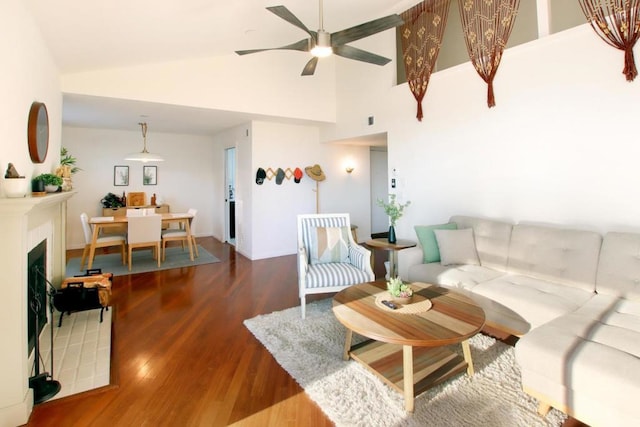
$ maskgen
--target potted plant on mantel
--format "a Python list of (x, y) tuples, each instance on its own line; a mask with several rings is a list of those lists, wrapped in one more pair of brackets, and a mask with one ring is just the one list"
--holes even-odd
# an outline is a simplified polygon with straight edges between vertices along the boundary
[(62, 147), (60, 153), (60, 166), (56, 169), (55, 174), (63, 179), (62, 191), (70, 191), (72, 188), (72, 175), (83, 169), (76, 166), (77, 159), (71, 155), (65, 147)]
[(45, 189), (46, 193), (52, 193), (57, 192), (59, 188), (63, 183), (63, 179), (56, 175), (48, 173), (44, 173), (37, 176), (34, 180), (39, 180), (43, 182)]

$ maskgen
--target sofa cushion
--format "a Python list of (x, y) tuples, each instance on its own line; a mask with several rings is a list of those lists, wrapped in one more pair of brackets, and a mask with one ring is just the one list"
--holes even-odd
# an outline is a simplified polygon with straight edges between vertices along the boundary
[(513, 227), (509, 252), (508, 269), (510, 273), (519, 274), (578, 288), (590, 292), (594, 291), (597, 267), (602, 238), (599, 234), (594, 232), (555, 228), (543, 226), (519, 224)]
[(511, 309), (520, 315), (534, 328), (560, 316), (575, 310), (592, 297), (594, 293), (577, 288), (547, 281), (528, 276), (508, 274), (495, 279), (481, 283), (473, 288), (473, 292), (491, 299)]
[(311, 239), (310, 252), (310, 264), (349, 262), (349, 240), (348, 235), (349, 231), (347, 227), (313, 227), (310, 235)]
[(423, 251), (423, 262), (426, 263), (440, 262), (440, 254), (437, 242), (434, 233), (434, 229), (456, 229), (457, 225), (454, 223), (446, 223), (448, 224), (427, 225), (415, 226), (414, 228), (421, 247)]
[(595, 295), (576, 311), (556, 319), (530, 332), (520, 339), (516, 346), (516, 359), (521, 367), (524, 388), (536, 391), (551, 400), (568, 406), (580, 413), (581, 420), (593, 425), (638, 425), (640, 421), (640, 410), (637, 404), (637, 398), (640, 394), (640, 370), (637, 365), (640, 355), (640, 302), (628, 300), (607, 295)]
[(409, 268), (409, 274), (407, 278), (410, 281), (417, 281), (441, 285), (454, 288), (471, 290), (479, 283), (501, 276), (505, 273), (478, 265), (466, 265), (444, 266), (440, 263), (430, 263), (428, 264), (420, 264), (414, 265)]
[(441, 263), (443, 266), (464, 264), (473, 265), (479, 265), (478, 257), (473, 236), (473, 230), (470, 228), (459, 230), (446, 230), (436, 229), (434, 232), (440, 253)]
[(479, 260), (481, 265), (506, 272), (507, 266), (510, 240), (513, 224), (505, 222), (480, 218), (465, 216), (452, 216), (449, 221), (457, 223), (459, 229), (470, 228), (474, 229), (474, 239)]
[(604, 294), (623, 297), (630, 299), (640, 300), (640, 234), (632, 233), (610, 232), (605, 235), (603, 240), (597, 273), (596, 285), (596, 289), (599, 294)]

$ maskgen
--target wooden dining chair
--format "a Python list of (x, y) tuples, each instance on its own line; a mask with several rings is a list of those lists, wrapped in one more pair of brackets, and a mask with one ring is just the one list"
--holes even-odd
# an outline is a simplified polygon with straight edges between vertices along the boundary
[(128, 233), (127, 237), (128, 243), (128, 253), (129, 271), (131, 271), (132, 265), (132, 250), (138, 248), (151, 247), (154, 259), (157, 259), (157, 264), (159, 268), (161, 264), (161, 222), (162, 216), (158, 214), (152, 214), (154, 215), (134, 216), (128, 217)]
[(162, 259), (165, 260), (166, 256), (166, 245), (167, 241), (181, 241), (183, 250), (185, 247), (185, 243), (190, 244), (190, 257), (193, 261), (193, 250), (198, 258), (199, 255), (194, 235), (194, 228), (197, 211), (196, 209), (189, 209), (188, 212), (192, 217), (189, 221), (190, 227), (190, 233), (187, 233), (187, 229), (168, 229), (162, 231)]
[[(114, 246), (120, 246), (121, 250), (121, 255), (123, 266), (126, 262), (125, 252), (126, 236), (119, 234), (110, 234), (108, 235), (98, 236), (95, 246), (96, 248)], [(87, 256), (90, 252), (93, 236), (93, 230), (89, 222), (88, 214), (82, 213), (80, 216), (82, 226), (85, 240), (85, 245), (81, 260), (80, 270), (83, 270)]]

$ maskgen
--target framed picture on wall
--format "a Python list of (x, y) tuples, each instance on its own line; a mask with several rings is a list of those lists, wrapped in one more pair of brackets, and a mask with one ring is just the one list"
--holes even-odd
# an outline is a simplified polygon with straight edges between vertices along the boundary
[(129, 186), (129, 166), (114, 166), (114, 186)]
[(157, 166), (143, 166), (143, 185), (157, 185)]

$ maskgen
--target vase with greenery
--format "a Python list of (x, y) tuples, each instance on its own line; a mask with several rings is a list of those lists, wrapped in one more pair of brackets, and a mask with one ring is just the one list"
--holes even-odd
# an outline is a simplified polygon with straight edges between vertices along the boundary
[(381, 198), (377, 200), (378, 205), (382, 207), (389, 218), (390, 223), (389, 234), (388, 239), (389, 243), (396, 243), (395, 226), (398, 220), (402, 217), (405, 208), (409, 206), (412, 202), (408, 201), (404, 204), (398, 203), (396, 199), (396, 194), (390, 194), (388, 203), (384, 202)]
[(393, 301), (403, 304), (408, 304), (411, 302), (413, 295), (413, 291), (411, 287), (403, 282), (399, 277), (394, 278), (390, 278), (387, 284), (387, 289)]

